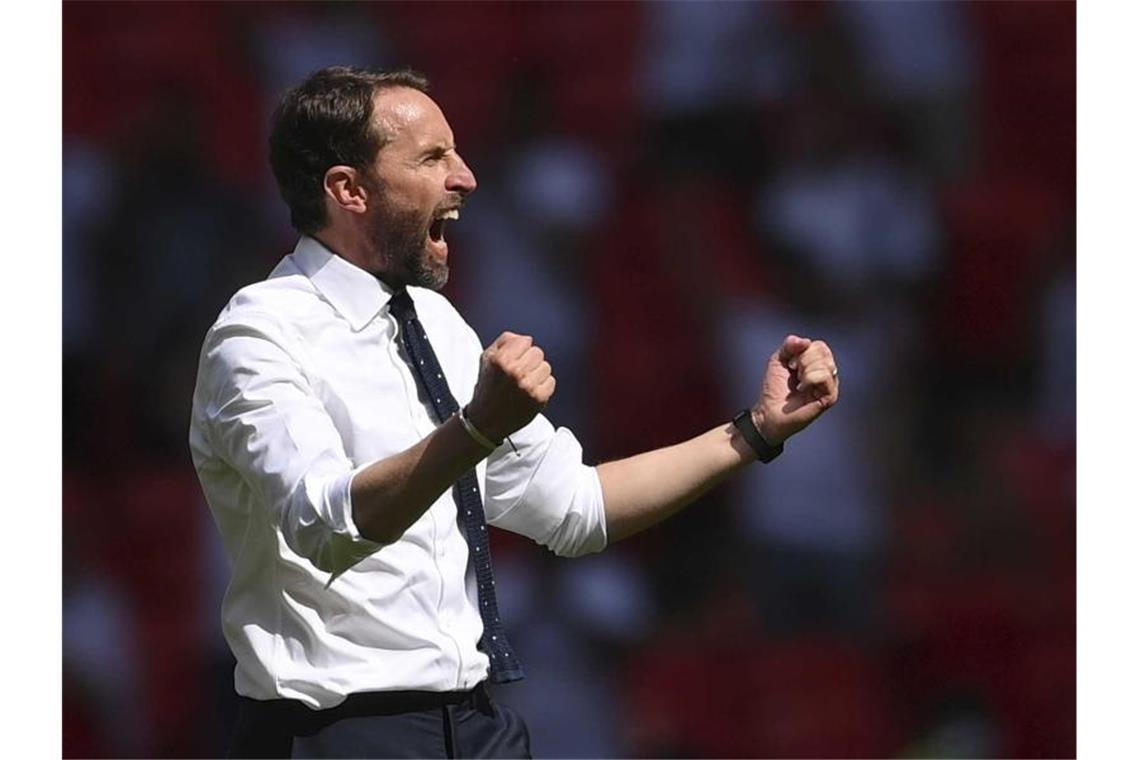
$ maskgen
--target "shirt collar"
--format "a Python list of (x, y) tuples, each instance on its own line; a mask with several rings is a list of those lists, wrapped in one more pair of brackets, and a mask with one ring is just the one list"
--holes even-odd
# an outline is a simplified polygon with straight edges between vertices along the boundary
[(332, 252), (316, 239), (304, 236), (299, 241), (292, 255), (293, 260), (330, 304), (347, 320), (354, 331), (358, 331), (370, 322), (389, 301), (394, 291), (376, 277)]

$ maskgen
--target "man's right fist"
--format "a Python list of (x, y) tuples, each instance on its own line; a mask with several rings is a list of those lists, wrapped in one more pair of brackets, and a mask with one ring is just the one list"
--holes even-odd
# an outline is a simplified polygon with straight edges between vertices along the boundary
[(531, 337), (504, 331), (481, 355), (479, 375), (472, 399), (466, 410), (474, 427), (493, 441), (498, 442), (527, 424), (544, 408), (554, 392), (556, 383), (550, 364), (546, 362), (542, 349), (535, 345)]

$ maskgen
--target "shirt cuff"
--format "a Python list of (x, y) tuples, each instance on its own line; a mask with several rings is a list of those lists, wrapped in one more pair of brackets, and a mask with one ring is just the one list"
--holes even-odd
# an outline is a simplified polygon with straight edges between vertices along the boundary
[(368, 554), (377, 550), (383, 545), (364, 537), (355, 523), (352, 500), (352, 482), (357, 474), (368, 467), (372, 463), (365, 463), (355, 468), (344, 475), (332, 487), (332, 493), (338, 502), (343, 505), (341, 512), (342, 525), (337, 526), (337, 532), (345, 533), (354, 543), (361, 543), (370, 548)]
[(353, 517), (351, 487), (354, 477), (369, 464), (364, 464), (341, 476), (330, 488), (330, 499), (333, 503), (343, 505), (341, 509), (334, 510), (335, 519), (333, 541), (336, 569), (331, 572), (324, 588), (328, 588), (335, 579), (364, 559), (382, 548), (382, 544), (363, 537)]

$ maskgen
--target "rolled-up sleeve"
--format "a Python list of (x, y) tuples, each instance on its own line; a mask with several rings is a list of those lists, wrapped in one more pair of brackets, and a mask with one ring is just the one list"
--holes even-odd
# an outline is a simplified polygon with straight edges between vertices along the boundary
[(603, 550), (607, 541), (601, 485), (595, 468), (584, 464), (582, 447), (572, 432), (564, 428), (555, 429), (542, 414), (528, 425), (510, 436), (518, 453), (505, 444), (497, 449), (487, 461), (485, 509), (488, 523), (529, 537), (561, 556), (572, 557)]
[(222, 323), (212, 328), (204, 344), (197, 392), (201, 421), (215, 455), (240, 474), (280, 530), (288, 547), (323, 571), (337, 575), (382, 546), (362, 537), (353, 519), (350, 486), (356, 470), (346, 455), (339, 433), (313, 389), (302, 367), (288, 349), (286, 337), (271, 319), (244, 318), (240, 323)]

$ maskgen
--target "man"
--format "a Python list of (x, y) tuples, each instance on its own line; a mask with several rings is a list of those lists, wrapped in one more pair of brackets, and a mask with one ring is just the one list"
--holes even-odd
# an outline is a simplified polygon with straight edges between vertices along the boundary
[(189, 437), (195, 464), (234, 568), (223, 607), (223, 629), (237, 659), (236, 690), (244, 698), (232, 752), (240, 756), (530, 756), (526, 727), (515, 713), (491, 701), (482, 685), (524, 676), (499, 620), (485, 524), (523, 533), (565, 557), (596, 551), (670, 516), (733, 471), (778, 454), (785, 439), (814, 420), (838, 399), (837, 368), (827, 345), (790, 335), (768, 361), (759, 400), (735, 419), (678, 445), (589, 468), (571, 431), (553, 427), (540, 412), (557, 387), (552, 369), (532, 337), (503, 332), (486, 350), (448, 301), (437, 293), (449, 277), (446, 229), (477, 184), (439, 107), (426, 95), (427, 81), (409, 72), (380, 73), (337, 67), (317, 72), (285, 96), (275, 115), (270, 147), (272, 168), (302, 240), (267, 279), (236, 293), (204, 339)]

